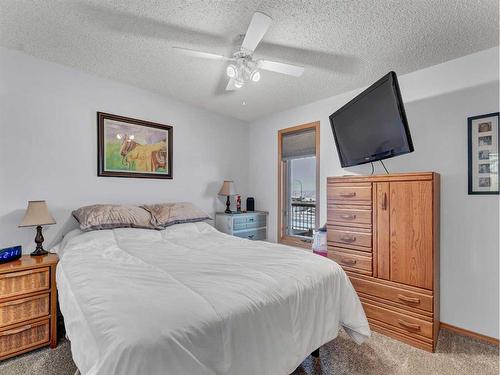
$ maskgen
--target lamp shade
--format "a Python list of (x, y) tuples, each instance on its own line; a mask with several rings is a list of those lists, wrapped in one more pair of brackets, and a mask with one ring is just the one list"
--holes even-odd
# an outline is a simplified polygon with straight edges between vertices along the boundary
[(49, 211), (47, 205), (45, 201), (29, 201), (28, 206), (22, 221), (19, 225), (19, 227), (25, 227), (47, 225), (56, 224), (55, 220)]
[(224, 181), (224, 182), (218, 194), (218, 195), (227, 196), (233, 196), (238, 194), (234, 186), (234, 182), (232, 181)]

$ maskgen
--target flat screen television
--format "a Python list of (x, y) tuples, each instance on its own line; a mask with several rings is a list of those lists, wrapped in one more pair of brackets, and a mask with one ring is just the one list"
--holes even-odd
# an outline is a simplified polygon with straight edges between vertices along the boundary
[(397, 79), (396, 73), (392, 71), (386, 75), (342, 107), (329, 117), (339, 156), (342, 167), (352, 166), (389, 158), (414, 151), (410, 133)]

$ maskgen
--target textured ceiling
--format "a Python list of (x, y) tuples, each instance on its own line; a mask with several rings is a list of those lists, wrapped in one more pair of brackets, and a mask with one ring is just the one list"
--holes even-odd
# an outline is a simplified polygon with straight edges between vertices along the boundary
[[(498, 0), (416, 0), (312, 1), (288, 0), (272, 1), (240, 0), (207, 0), (203, 1), (169, 0), (146, 1), (136, 0), (65, 1), (43, 0), (0, 0), (0, 45), (21, 50), (40, 58), (78, 68), (82, 70), (168, 95), (213, 111), (245, 120), (252, 120), (267, 114), (310, 102), (369, 84), (391, 70), (402, 74), (498, 45)], [(260, 82), (249, 84), (239, 91), (226, 93), (225, 65), (222, 61), (198, 59), (175, 53), (170, 47), (177, 46), (228, 55), (236, 50), (256, 9), (273, 17), (273, 23), (255, 53), (255, 57), (302, 65), (307, 69), (301, 79), (264, 71)]]

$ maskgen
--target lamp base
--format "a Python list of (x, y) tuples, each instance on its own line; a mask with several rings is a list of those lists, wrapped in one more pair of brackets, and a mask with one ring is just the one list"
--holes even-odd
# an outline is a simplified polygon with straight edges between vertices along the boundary
[(45, 250), (44, 250), (42, 245), (44, 240), (44, 238), (42, 234), (42, 227), (37, 225), (36, 230), (37, 228), (37, 233), (35, 239), (35, 243), (37, 244), (36, 249), (29, 255), (34, 256), (42, 256), (47, 254), (49, 253)]
[(225, 213), (232, 213), (232, 211), (230, 209), (230, 196), (227, 196), (226, 204), (226, 208)]
[(47, 255), (48, 253), (47, 251), (42, 248), (39, 248), (35, 249), (31, 254), (30, 252), (30, 256), (40, 256)]

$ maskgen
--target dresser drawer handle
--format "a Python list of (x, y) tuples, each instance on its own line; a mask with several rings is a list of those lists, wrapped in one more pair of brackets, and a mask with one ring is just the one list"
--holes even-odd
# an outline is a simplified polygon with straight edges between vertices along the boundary
[(349, 259), (341, 258), (340, 261), (342, 264), (347, 265), (354, 265), (358, 262), (354, 259)]
[(341, 218), (347, 220), (352, 220), (356, 219), (356, 215), (354, 214), (344, 214), (340, 215)]
[(398, 319), (398, 323), (402, 326), (410, 330), (416, 331), (420, 331), (421, 328), (420, 325), (411, 323), (409, 323), (401, 319)]
[(356, 196), (356, 192), (349, 192), (347, 193), (340, 193), (340, 196), (346, 198), (351, 198)]
[(415, 304), (420, 304), (420, 300), (419, 298), (409, 297), (399, 294), (398, 293), (397, 298), (400, 300), (404, 302)]
[(17, 334), (32, 328), (32, 326), (31, 325), (27, 325), (16, 329), (8, 330), (9, 331), (0, 332), (0, 337), (12, 335)]
[(351, 235), (345, 235), (340, 237), (341, 241), (349, 243), (355, 242), (356, 241), (356, 237)]

